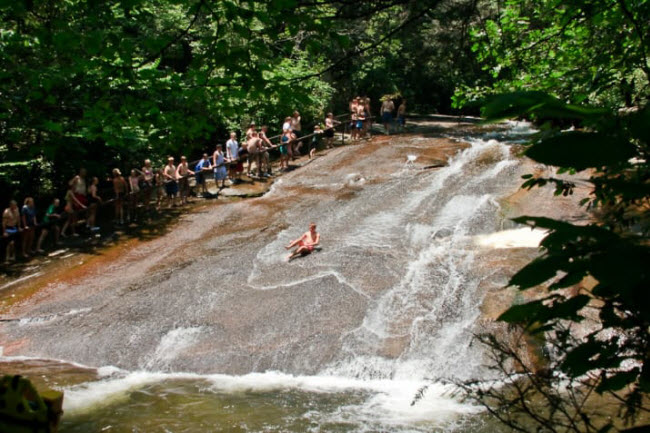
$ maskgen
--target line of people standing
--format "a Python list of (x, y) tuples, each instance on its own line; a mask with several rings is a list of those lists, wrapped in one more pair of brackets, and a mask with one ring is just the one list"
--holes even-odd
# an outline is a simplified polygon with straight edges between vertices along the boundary
[[(274, 144), (268, 136), (268, 128), (265, 124), (258, 130), (254, 122), (249, 124), (241, 144), (233, 131), (224, 146), (218, 143), (211, 157), (206, 152), (192, 169), (185, 156), (181, 156), (180, 163), (176, 165), (174, 157), (170, 156), (164, 168), (154, 169), (150, 160), (146, 159), (141, 169), (132, 169), (126, 178), (118, 168), (113, 169), (110, 177), (106, 179), (111, 188), (99, 190), (100, 181), (98, 177), (88, 178), (87, 171), (83, 168), (69, 181), (64, 200), (65, 206), (60, 211), (61, 201), (57, 198), (52, 200), (39, 225), (33, 197), (26, 198), (20, 210), (16, 201), (12, 201), (2, 214), (2, 233), (6, 243), (5, 260), (15, 260), (17, 250), (24, 259), (43, 252), (43, 243), (53, 234), (53, 244), (59, 245), (62, 237), (78, 237), (77, 229), (80, 215), (85, 214), (86, 229), (91, 233), (99, 230), (96, 224), (98, 206), (109, 201), (113, 202), (115, 223), (121, 224), (138, 219), (140, 206), (144, 207), (147, 215), (154, 207), (159, 210), (166, 198), (169, 207), (188, 203), (190, 194), (190, 177), (195, 176), (197, 195), (208, 196), (206, 181), (212, 174), (218, 189), (240, 181), (246, 163), (249, 177), (254, 163), (258, 177), (272, 177), (272, 167), (269, 154), (270, 150), (278, 149), (280, 153), (280, 172), (288, 169), (289, 160), (298, 158), (304, 145), (308, 150), (309, 157), (313, 158), (320, 140), (324, 136), (326, 149), (333, 147), (335, 129), (341, 122), (335, 119), (332, 113), (327, 113), (322, 126), (318, 123), (311, 134), (305, 134), (300, 113), (296, 111), (284, 119), (279, 143)], [(359, 138), (369, 131), (371, 119), (369, 98), (355, 98), (351, 104), (351, 118), (357, 131), (355, 137)], [(41, 228), (40, 235), (36, 240), (37, 228)]]

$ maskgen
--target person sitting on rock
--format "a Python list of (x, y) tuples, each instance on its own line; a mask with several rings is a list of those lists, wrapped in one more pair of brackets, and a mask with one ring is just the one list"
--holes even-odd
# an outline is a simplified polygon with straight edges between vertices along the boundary
[(309, 227), (309, 231), (305, 232), (301, 237), (293, 241), (287, 246), (285, 248), (288, 250), (297, 246), (297, 249), (287, 256), (287, 262), (299, 255), (305, 255), (309, 254), (314, 251), (315, 247), (319, 244), (320, 240), (320, 234), (316, 230), (316, 224), (312, 222)]

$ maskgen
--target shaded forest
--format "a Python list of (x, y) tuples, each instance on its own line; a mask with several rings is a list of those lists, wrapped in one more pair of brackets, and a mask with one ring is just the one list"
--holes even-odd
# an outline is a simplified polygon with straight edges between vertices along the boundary
[(589, 1), (562, 8), (558, 1), (398, 0), (364, 2), (293, 0), (258, 1), (162, 0), (84, 1), (20, 0), (2, 2), (0, 40), (0, 181), (3, 206), (10, 197), (46, 196), (59, 191), (82, 164), (95, 174), (108, 173), (111, 167), (127, 168), (147, 157), (159, 162), (169, 154), (195, 155), (225, 139), (228, 130), (238, 130), (250, 119), (276, 127), (284, 116), (299, 108), (307, 121), (320, 120), (326, 111), (345, 112), (348, 99), (357, 94), (370, 96), (377, 111), (383, 95), (402, 95), (409, 100), (409, 111), (423, 113), (479, 113), (473, 102), (495, 91), (525, 89), (546, 90), (570, 102), (594, 102), (616, 107), (636, 105), (645, 101), (648, 83), (647, 37), (644, 33), (647, 2)]

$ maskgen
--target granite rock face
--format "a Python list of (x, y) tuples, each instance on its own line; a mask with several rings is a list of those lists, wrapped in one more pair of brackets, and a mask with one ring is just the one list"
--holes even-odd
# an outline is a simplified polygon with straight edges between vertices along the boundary
[[(538, 252), (534, 246), (502, 247), (477, 242), (482, 236), (508, 229), (508, 219), (523, 210), (545, 206), (546, 197), (530, 199), (517, 195), (521, 176), (531, 168), (511, 154), (509, 145), (484, 138), (482, 128), (463, 124), (456, 133), (468, 139), (443, 138), (441, 131), (453, 131), (456, 124), (436, 124), (423, 124), (417, 134), (397, 136), (331, 150), (303, 167), (281, 176), (263, 197), (231, 202), (216, 201), (199, 212), (185, 215), (170, 233), (148, 242), (131, 245), (110, 262), (95, 261), (79, 277), (42, 288), (37, 302), (30, 298), (13, 307), (12, 315), (24, 320), (0, 324), (0, 342), (6, 356), (23, 355), (69, 360), (93, 366), (113, 365), (130, 370), (180, 371), (239, 374), (272, 369), (297, 374), (313, 374), (324, 371), (340, 374), (375, 377), (416, 374), (425, 377), (464, 377), (477, 374), (484, 359), (469, 344), (472, 334), (508, 306), (512, 296), (501, 290), (509, 275)], [(322, 237), (322, 250), (286, 264), (284, 245), (305, 231), (310, 221), (316, 222)], [(566, 212), (578, 214), (573, 203), (566, 203)], [(449, 165), (430, 169), (445, 160)]]

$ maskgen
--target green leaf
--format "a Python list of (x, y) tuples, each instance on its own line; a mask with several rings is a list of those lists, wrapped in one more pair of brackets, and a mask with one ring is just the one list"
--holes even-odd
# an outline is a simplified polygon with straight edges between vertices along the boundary
[(63, 126), (59, 123), (49, 121), (45, 121), (43, 124), (44, 128), (49, 131), (59, 133), (63, 132)]
[(534, 115), (538, 117), (564, 119), (562, 118), (577, 119), (594, 119), (608, 113), (606, 109), (583, 107), (566, 104), (545, 92), (537, 91), (522, 91), (502, 94), (490, 97), (484, 105), (482, 111), (483, 116), (492, 121), (496, 121), (516, 117)]

